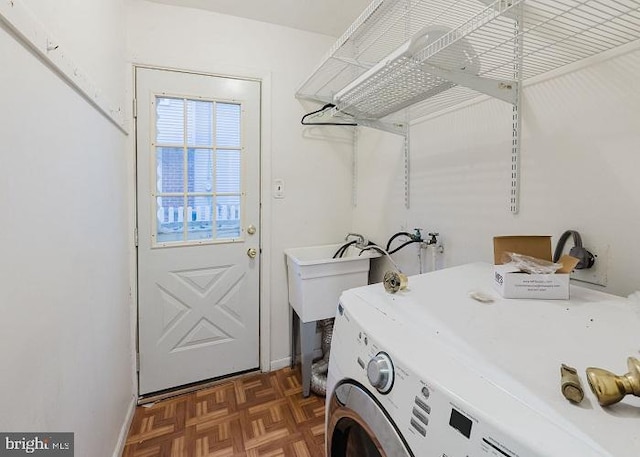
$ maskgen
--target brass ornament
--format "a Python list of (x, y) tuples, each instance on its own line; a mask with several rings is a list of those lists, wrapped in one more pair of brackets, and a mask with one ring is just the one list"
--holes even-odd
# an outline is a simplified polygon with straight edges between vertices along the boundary
[(596, 396), (601, 406), (609, 406), (622, 400), (628, 393), (640, 397), (640, 361), (632, 356), (627, 359), (629, 372), (623, 375), (617, 375), (607, 370), (599, 368), (591, 367), (586, 370), (587, 377), (591, 390)]
[(407, 276), (401, 273), (394, 271), (387, 271), (384, 276), (383, 282), (385, 290), (390, 293), (395, 293), (401, 290), (406, 288), (408, 284), (408, 280)]

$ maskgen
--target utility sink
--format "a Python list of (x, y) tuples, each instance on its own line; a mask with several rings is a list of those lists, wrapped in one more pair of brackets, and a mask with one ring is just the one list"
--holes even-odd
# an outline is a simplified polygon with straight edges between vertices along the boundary
[(285, 253), (288, 272), (288, 280), (289, 302), (302, 322), (310, 322), (334, 317), (340, 295), (345, 290), (356, 287), (367, 285), (370, 266), (370, 259), (381, 256), (376, 250), (367, 250), (361, 253), (361, 249), (351, 245), (341, 258), (331, 258), (344, 243), (336, 244), (286, 249)]

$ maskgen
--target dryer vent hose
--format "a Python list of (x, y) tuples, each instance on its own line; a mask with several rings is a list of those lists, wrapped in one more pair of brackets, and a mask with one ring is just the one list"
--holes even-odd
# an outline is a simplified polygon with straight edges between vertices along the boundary
[(321, 347), (323, 355), (323, 358), (312, 364), (311, 373), (311, 390), (316, 394), (322, 396), (326, 396), (327, 377), (330, 353), (330, 349), (333, 332), (334, 319), (326, 319), (319, 322), (322, 331), (321, 338)]

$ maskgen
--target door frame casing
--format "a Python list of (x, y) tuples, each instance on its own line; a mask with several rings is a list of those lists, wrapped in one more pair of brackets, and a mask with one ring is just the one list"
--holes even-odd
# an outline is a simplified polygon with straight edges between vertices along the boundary
[[(186, 69), (140, 63), (132, 63), (132, 107), (135, 107), (136, 81), (137, 68), (169, 71), (207, 76), (255, 81), (260, 83), (260, 153), (259, 163), (260, 189), (259, 204), (260, 208), (259, 259), (260, 263), (259, 284), (259, 365), (261, 372), (271, 371), (271, 329), (270, 325), (271, 309), (271, 277), (270, 273), (271, 257), (271, 214), (270, 183), (268, 178), (271, 174), (271, 72), (267, 71), (227, 68), (216, 68), (214, 72), (195, 69)], [(137, 213), (137, 119), (135, 113), (132, 113), (131, 120), (134, 134), (130, 136), (132, 151), (132, 161), (129, 165), (132, 177), (130, 184), (132, 190), (130, 194), (132, 205), (132, 220), (131, 237), (133, 248), (130, 264), (132, 273), (131, 277), (132, 329), (136, 352), (133, 356), (136, 365), (135, 380), (135, 391), (139, 397), (139, 384), (137, 372), (139, 300), (138, 293), (138, 271), (137, 238), (135, 234), (138, 226)]]

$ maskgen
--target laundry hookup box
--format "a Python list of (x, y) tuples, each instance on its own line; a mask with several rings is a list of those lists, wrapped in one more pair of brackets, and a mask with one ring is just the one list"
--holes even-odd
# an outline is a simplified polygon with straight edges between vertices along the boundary
[(528, 256), (547, 261), (552, 261), (551, 236), (495, 236), (494, 241), (494, 258), (493, 281), (494, 286), (504, 298), (549, 299), (569, 299), (570, 295), (569, 285), (571, 272), (578, 262), (576, 258), (566, 255), (562, 256), (558, 262), (564, 265), (554, 274), (536, 274), (524, 272), (509, 262), (504, 253), (514, 253)]

